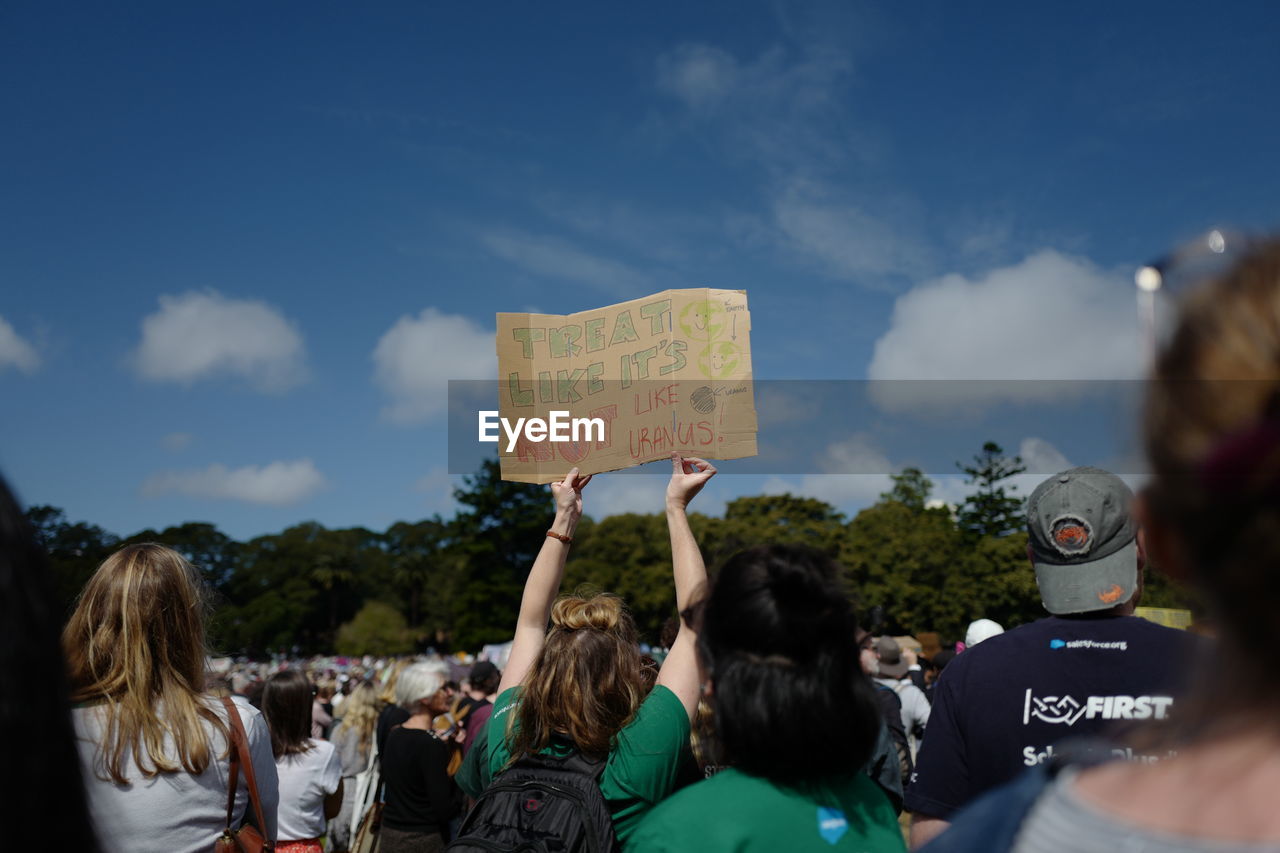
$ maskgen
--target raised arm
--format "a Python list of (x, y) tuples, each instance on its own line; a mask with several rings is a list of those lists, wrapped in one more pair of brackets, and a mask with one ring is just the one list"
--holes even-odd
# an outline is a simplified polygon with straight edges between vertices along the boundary
[[(671, 543), (677, 609), (682, 614), (706, 592), (707, 576), (704, 561), (690, 528), (687, 516), (687, 505), (717, 471), (709, 462), (695, 457), (682, 457), (672, 453), (673, 473), (666, 492), (666, 512)], [(700, 677), (697, 656), (695, 627), (682, 618), (678, 634), (660, 670), (657, 683), (670, 689), (682, 702), (691, 721), (696, 713), (700, 692)]]
[(575, 466), (562, 482), (550, 484), (555, 503), (555, 516), (546, 538), (534, 562), (525, 585), (510, 655), (499, 686), (499, 692), (523, 683), (544, 644), (547, 625), (552, 605), (558, 592), (570, 543), (583, 510), (582, 491), (592, 476), (580, 477)]

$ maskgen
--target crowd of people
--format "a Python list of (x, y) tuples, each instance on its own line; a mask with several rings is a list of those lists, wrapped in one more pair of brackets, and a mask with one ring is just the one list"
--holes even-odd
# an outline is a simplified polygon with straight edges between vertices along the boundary
[[(440, 657), (324, 667), (239, 665), (211, 674), (204, 629), (209, 606), (196, 568), (164, 545), (129, 545), (108, 558), (89, 581), (59, 639), (38, 552), (11, 496), (0, 486), (0, 615), (4, 615), (2, 722), (19, 743), (8, 842), (16, 848), (204, 852), (219, 839), (247, 850), (256, 836), (279, 851), (342, 851), (375, 840), (382, 853), (514, 849), (524, 843), (565, 850), (692, 851), (929, 851), (1260, 850), (1280, 848), (1280, 812), (1270, 806), (1280, 779), (1279, 687), (1269, 671), (1280, 591), (1280, 245), (1272, 242), (1194, 295), (1155, 367), (1143, 417), (1151, 479), (1137, 497), (1118, 476), (1096, 468), (1074, 468), (1045, 479), (1027, 499), (1028, 559), (1048, 616), (1008, 630), (976, 618), (963, 643), (924, 655), (907, 640), (863, 631), (832, 558), (802, 546), (756, 546), (732, 556), (710, 581), (686, 510), (717, 469), (705, 460), (674, 455), (666, 499), (676, 621), (660, 664), (643, 653), (624, 601), (608, 593), (560, 594), (562, 577), (591, 477), (573, 470), (551, 487), (555, 515), (527, 578), (506, 662), (478, 661), (462, 677)], [(1192, 585), (1204, 599), (1214, 630), (1209, 640), (1135, 617), (1149, 563)], [(25, 671), (20, 700), (11, 679)]]

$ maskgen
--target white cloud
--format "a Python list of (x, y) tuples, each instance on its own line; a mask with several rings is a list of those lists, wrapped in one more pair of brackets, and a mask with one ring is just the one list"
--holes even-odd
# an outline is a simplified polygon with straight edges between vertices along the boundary
[(559, 280), (577, 282), (616, 295), (632, 296), (654, 289), (653, 279), (622, 263), (593, 255), (557, 238), (510, 231), (481, 234), (481, 243), (493, 254), (537, 275)]
[(395, 423), (411, 424), (424, 422), (445, 412), (448, 404), (447, 380), (495, 379), (497, 372), (495, 332), (482, 329), (466, 317), (445, 314), (427, 307), (417, 317), (403, 316), (379, 339), (373, 354), (376, 383), (393, 398), (383, 410), (383, 416)]
[(161, 440), (166, 449), (176, 452), (186, 449), (191, 444), (194, 439), (193, 434), (182, 432), (176, 432), (165, 435)]
[(4, 318), (0, 316), (0, 371), (10, 367), (29, 374), (35, 371), (40, 365), (40, 358), (35, 348), (17, 332)]
[(854, 434), (848, 438), (828, 445), (819, 456), (819, 463), (825, 474), (806, 474), (797, 481), (776, 477), (768, 478), (761, 488), (764, 494), (791, 494), (819, 499), (847, 511), (863, 507), (873, 503), (893, 485), (888, 473), (893, 469), (887, 456), (876, 446), (871, 438), (864, 434)]
[(1048, 441), (1034, 437), (1027, 437), (1022, 440), (1019, 448), (1018, 455), (1030, 473), (1042, 479), (1047, 476), (1066, 470), (1073, 467), (1064, 454)]
[(315, 494), (326, 486), (326, 480), (309, 458), (292, 461), (276, 461), (263, 466), (247, 466), (231, 470), (222, 464), (214, 464), (202, 470), (176, 471), (163, 472), (152, 476), (142, 485), (143, 495), (182, 494), (190, 497), (234, 500), (252, 503), (282, 506), (296, 503)]
[(260, 301), (227, 298), (214, 291), (160, 296), (160, 311), (143, 318), (142, 339), (133, 356), (133, 364), (144, 379), (186, 383), (217, 376), (240, 376), (261, 392), (280, 392), (303, 382), (306, 377), (304, 341), (296, 326), (275, 309)]
[(1088, 387), (1049, 380), (1089, 381), (1127, 379), (1140, 377), (1143, 367), (1134, 289), (1126, 273), (1101, 270), (1089, 261), (1044, 249), (1013, 266), (996, 269), (972, 280), (955, 273), (920, 285), (897, 299), (888, 331), (877, 341), (867, 375), (872, 380), (999, 380), (986, 382), (932, 382), (923, 387), (902, 383), (879, 383), (871, 389), (881, 407), (893, 410), (926, 409), (939, 410), (960, 405), (972, 406), (1005, 400), (1058, 401), (1087, 392)]

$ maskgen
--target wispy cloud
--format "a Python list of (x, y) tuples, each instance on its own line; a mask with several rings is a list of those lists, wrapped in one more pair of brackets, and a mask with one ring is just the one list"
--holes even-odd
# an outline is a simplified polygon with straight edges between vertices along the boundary
[(190, 497), (232, 500), (250, 503), (283, 506), (297, 503), (315, 494), (326, 486), (326, 480), (309, 458), (292, 461), (276, 461), (263, 466), (249, 466), (233, 469), (221, 464), (214, 464), (200, 470), (161, 472), (150, 477), (143, 484), (142, 491), (145, 496), (157, 496), (167, 494), (180, 494)]
[(34, 372), (40, 366), (41, 360), (34, 346), (16, 332), (17, 331), (0, 315), (0, 372), (10, 367), (27, 374)]
[(276, 309), (260, 301), (228, 298), (215, 291), (160, 296), (160, 310), (143, 319), (141, 342), (131, 358), (139, 375), (146, 380), (187, 384), (217, 376), (233, 376), (246, 380), (255, 390), (280, 393), (306, 380), (304, 339), (294, 324)]
[(613, 295), (633, 297), (654, 289), (654, 282), (650, 277), (624, 263), (590, 253), (560, 238), (511, 230), (486, 232), (479, 239), (483, 246), (493, 254), (531, 273), (556, 280), (577, 282)]
[(187, 448), (193, 442), (194, 438), (192, 434), (184, 432), (175, 432), (165, 435), (161, 440), (164, 447), (168, 450), (175, 452), (181, 451)]
[(907, 229), (891, 226), (887, 219), (851, 202), (828, 199), (805, 182), (787, 187), (774, 201), (773, 216), (784, 245), (792, 251), (815, 261), (825, 273), (837, 278), (878, 281), (881, 276), (919, 274), (928, 269), (929, 250)]
[(391, 401), (383, 410), (384, 417), (398, 425), (422, 423), (444, 413), (447, 408), (447, 380), (490, 379), (497, 373), (495, 331), (482, 329), (466, 317), (445, 314), (433, 308), (426, 308), (416, 317), (402, 316), (378, 341), (372, 357), (375, 364), (375, 382), (391, 397)]

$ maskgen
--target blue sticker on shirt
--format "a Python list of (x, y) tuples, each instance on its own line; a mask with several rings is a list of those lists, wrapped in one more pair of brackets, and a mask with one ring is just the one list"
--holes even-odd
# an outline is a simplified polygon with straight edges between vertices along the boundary
[(835, 845), (848, 832), (848, 823), (842, 811), (836, 809), (818, 806), (817, 813), (818, 828), (820, 836), (831, 845)]
[(1066, 646), (1066, 642), (1060, 639), (1051, 639), (1049, 645), (1051, 649), (1058, 649), (1062, 648)]

